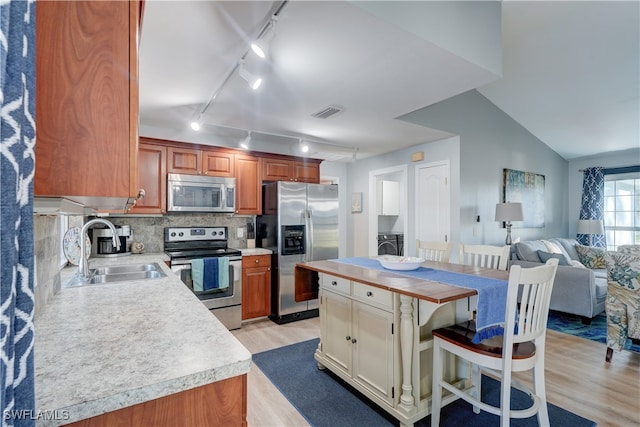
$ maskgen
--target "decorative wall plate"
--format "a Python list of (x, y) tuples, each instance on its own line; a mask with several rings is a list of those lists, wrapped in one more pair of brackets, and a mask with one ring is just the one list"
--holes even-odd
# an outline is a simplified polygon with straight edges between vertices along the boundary
[[(81, 250), (80, 237), (81, 229), (78, 227), (73, 227), (68, 229), (63, 238), (63, 251), (65, 256), (70, 263), (74, 265), (79, 265), (81, 258)], [(85, 233), (86, 245), (85, 254), (88, 260), (91, 252), (91, 243), (89, 237)]]

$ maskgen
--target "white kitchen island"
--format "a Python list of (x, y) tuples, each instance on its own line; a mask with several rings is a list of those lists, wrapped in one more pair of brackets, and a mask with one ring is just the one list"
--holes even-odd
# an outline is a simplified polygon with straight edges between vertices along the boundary
[[(164, 253), (89, 260), (92, 266), (157, 262), (168, 277), (64, 288), (52, 298), (35, 322), (35, 366), (36, 410), (44, 416), (36, 421), (38, 426), (62, 425), (79, 421), (79, 425), (112, 425), (115, 419), (123, 425), (210, 425), (216, 423), (246, 425), (246, 376), (251, 364), (251, 355), (179, 279), (166, 266)], [(75, 269), (65, 269), (62, 279), (63, 285)], [(190, 420), (189, 415), (202, 418)], [(105, 416), (116, 417), (105, 420)]]
[[(295, 269), (308, 272), (298, 276), (310, 278), (309, 271), (318, 273), (320, 316), (320, 341), (314, 357), (322, 368), (327, 368), (399, 420), (402, 426), (408, 426), (430, 414), (432, 371), (432, 330), (456, 323), (456, 301), (475, 297), (477, 291), (443, 283), (401, 275), (389, 270), (379, 270), (330, 260), (299, 263)], [(507, 280), (508, 272), (456, 264), (427, 262), (422, 266), (450, 272)], [(455, 359), (444, 360), (445, 374), (449, 380), (458, 380), (460, 387), (469, 387), (468, 372), (462, 372)]]

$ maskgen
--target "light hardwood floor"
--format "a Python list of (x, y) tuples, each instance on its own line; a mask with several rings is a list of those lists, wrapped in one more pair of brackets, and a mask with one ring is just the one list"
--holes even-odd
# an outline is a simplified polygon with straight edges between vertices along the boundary
[[(604, 363), (606, 345), (550, 330), (547, 334), (547, 345), (545, 365), (547, 396), (549, 402), (596, 422), (601, 427), (635, 426), (640, 424), (640, 354), (627, 351), (615, 353), (611, 364)], [(267, 379), (257, 366), (253, 365), (248, 376), (248, 426), (271, 426), (276, 427), (309, 425), (298, 412)], [(252, 354), (319, 337), (319, 318), (312, 318), (279, 326), (267, 319), (245, 325), (233, 333)]]

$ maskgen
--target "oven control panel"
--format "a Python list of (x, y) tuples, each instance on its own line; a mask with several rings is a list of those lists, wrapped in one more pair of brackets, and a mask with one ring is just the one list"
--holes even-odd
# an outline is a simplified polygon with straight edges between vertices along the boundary
[(193, 241), (202, 240), (227, 240), (227, 227), (168, 227), (164, 229), (164, 238), (165, 242)]

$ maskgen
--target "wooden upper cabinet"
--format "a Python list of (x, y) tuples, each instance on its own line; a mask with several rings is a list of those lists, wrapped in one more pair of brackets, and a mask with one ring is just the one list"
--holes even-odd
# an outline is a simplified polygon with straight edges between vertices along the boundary
[(261, 214), (262, 206), (261, 171), (261, 165), (260, 158), (243, 154), (236, 154), (235, 159), (236, 193), (236, 214)]
[(144, 198), (137, 200), (136, 204), (130, 211), (130, 213), (141, 214), (143, 213), (150, 214), (166, 213), (167, 174), (166, 170), (167, 158), (167, 149), (165, 146), (146, 143), (144, 138), (141, 137), (138, 152), (138, 184), (145, 194)]
[(290, 160), (270, 158), (262, 158), (262, 181), (290, 181), (293, 175), (294, 162)]
[(202, 174), (210, 176), (234, 177), (235, 154), (216, 150), (208, 151), (210, 150), (204, 150), (202, 160)]
[(291, 160), (283, 158), (269, 157), (262, 157), (262, 181), (289, 181), (313, 183), (320, 183), (319, 160), (312, 159), (310, 160)]
[(202, 170), (202, 150), (182, 148), (168, 147), (168, 158), (167, 173), (176, 173), (185, 174), (200, 175)]
[(233, 153), (215, 149), (209, 150), (205, 150), (173, 147), (169, 147), (168, 152), (168, 161), (167, 172), (172, 173), (228, 177), (234, 177), (235, 157)]
[(125, 201), (139, 192), (136, 181), (138, 125), (138, 39), (140, 2), (54, 1), (38, 2), (36, 28), (36, 168), (34, 182), (34, 196), (49, 196), (66, 197), (94, 208), (123, 209)]
[(298, 182), (315, 183), (320, 183), (320, 174), (319, 163), (304, 161), (306, 162), (296, 161), (294, 164), (294, 169), (293, 180)]

